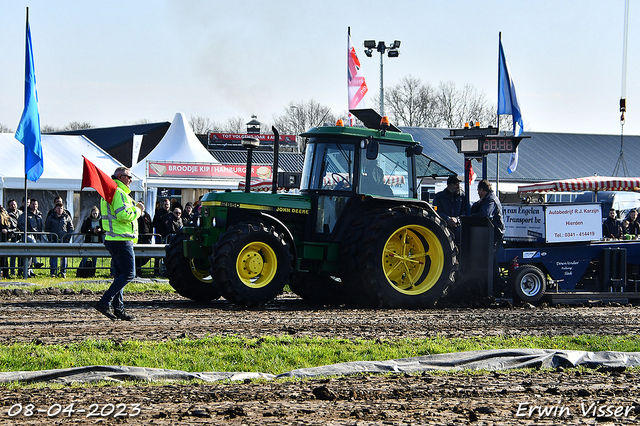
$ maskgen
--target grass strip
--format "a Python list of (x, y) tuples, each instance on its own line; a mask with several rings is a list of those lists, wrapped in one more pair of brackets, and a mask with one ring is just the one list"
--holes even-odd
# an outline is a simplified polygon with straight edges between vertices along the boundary
[(162, 342), (136, 341), (121, 342), (88, 340), (83, 342), (63, 345), (15, 344), (0, 346), (0, 371), (31, 371), (93, 365), (121, 365), (182, 370), (191, 372), (210, 371), (245, 371), (277, 374), (299, 368), (313, 367), (349, 361), (369, 361), (404, 358), (424, 355), (489, 349), (534, 348), (569, 350), (640, 352), (640, 336), (588, 336), (520, 337), (479, 337), (447, 339), (439, 337), (423, 339), (381, 340), (310, 338), (295, 338), (290, 336), (268, 337), (253, 339), (234, 336), (197, 339), (185, 338)]

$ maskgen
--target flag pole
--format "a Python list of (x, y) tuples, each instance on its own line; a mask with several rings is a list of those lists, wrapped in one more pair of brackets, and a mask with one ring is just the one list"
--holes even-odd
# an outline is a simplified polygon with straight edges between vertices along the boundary
[[(27, 172), (26, 168), (27, 156), (27, 147), (25, 144), (24, 148), (25, 166), (24, 191), (24, 213), (23, 211), (24, 219), (24, 227), (23, 242), (27, 243), (28, 222), (27, 217), (28, 210), (27, 199)], [(23, 256), (23, 279), (28, 279), (28, 265), (27, 258)], [(25, 34), (28, 34), (29, 22), (29, 7), (26, 7), (26, 25)], [(25, 50), (28, 48), (25, 44)], [(25, 41), (26, 44), (29, 41)]]
[[(498, 76), (500, 72), (500, 54), (501, 36), (501, 32), (499, 32), (499, 45), (498, 64)], [(496, 125), (497, 129), (497, 135), (499, 135), (500, 129), (500, 116), (498, 113), (498, 109), (496, 109), (497, 121)], [(499, 80), (498, 87), (498, 96), (499, 98), (500, 86), (500, 82)]]

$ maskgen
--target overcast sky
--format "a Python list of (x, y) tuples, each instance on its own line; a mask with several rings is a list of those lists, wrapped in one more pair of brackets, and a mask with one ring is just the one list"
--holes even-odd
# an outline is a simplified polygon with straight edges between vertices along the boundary
[[(0, 0), (0, 58), (0, 123), (15, 130), (23, 110), (25, 8), (29, 5), (41, 124), (60, 127), (72, 121), (89, 122), (98, 127), (127, 125), (142, 120), (171, 121), (177, 111), (222, 122), (232, 117), (257, 115), (259, 120), (271, 123), (274, 115), (281, 115), (290, 102), (318, 101), (338, 115), (347, 109), (346, 59), (348, 26), (371, 93), (379, 93), (379, 53), (368, 59), (363, 53), (363, 40), (402, 41), (399, 58), (384, 58), (384, 80), (387, 87), (410, 75), (435, 85), (442, 81), (453, 81), (459, 88), (468, 83), (485, 94), (490, 102), (497, 103), (498, 32), (502, 32), (503, 45), (522, 111), (526, 131), (620, 134), (619, 100), (621, 96), (624, 22), (624, 0), (446, 1), (347, 1), (145, 0), (105, 1)], [(630, 5), (625, 134), (640, 135), (640, 4), (632, 0)]]

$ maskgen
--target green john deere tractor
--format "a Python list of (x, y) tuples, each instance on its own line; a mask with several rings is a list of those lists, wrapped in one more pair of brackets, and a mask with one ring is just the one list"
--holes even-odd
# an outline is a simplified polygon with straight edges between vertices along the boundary
[[(210, 192), (202, 198), (201, 216), (197, 226), (188, 226), (175, 236), (166, 249), (166, 262), (170, 283), (180, 295), (198, 301), (208, 301), (222, 297), (240, 306), (256, 306), (274, 299), (286, 286), (306, 300), (321, 303), (351, 303), (368, 307), (413, 308), (431, 307), (453, 286), (458, 265), (458, 251), (445, 224), (428, 203), (417, 199), (416, 159), (423, 149), (410, 135), (380, 121), (376, 123), (367, 116), (365, 122), (369, 128), (333, 126), (313, 128), (300, 136), (308, 139), (299, 195), (277, 193), (274, 183), (272, 193), (253, 193), (234, 191)], [(277, 168), (277, 155), (274, 155), (274, 172)]]

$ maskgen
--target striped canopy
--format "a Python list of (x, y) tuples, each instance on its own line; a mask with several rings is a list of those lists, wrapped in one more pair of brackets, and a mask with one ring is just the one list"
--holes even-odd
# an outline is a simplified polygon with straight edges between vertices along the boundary
[(586, 177), (554, 181), (542, 182), (534, 184), (518, 186), (518, 192), (525, 193), (558, 192), (585, 191), (640, 191), (640, 177), (615, 177), (591, 176)]

